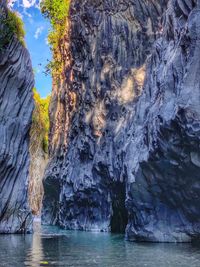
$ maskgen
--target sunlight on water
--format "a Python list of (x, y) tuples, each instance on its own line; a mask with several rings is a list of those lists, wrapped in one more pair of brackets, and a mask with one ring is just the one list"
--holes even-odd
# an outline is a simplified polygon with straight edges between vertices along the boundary
[(131, 266), (140, 267), (144, 266), (159, 267), (200, 267), (200, 247), (195, 245), (187, 244), (150, 244), (142, 243), (138, 244), (125, 241), (122, 235), (115, 235), (104, 233), (94, 233), (80, 232), (64, 231), (54, 227), (41, 227), (37, 222), (35, 233), (32, 235), (23, 236), (17, 235), (0, 235), (0, 267), (19, 267), (28, 266), (32, 267), (45, 266), (52, 266), (57, 267), (62, 266), (87, 267), (99, 266), (104, 267), (127, 267)]

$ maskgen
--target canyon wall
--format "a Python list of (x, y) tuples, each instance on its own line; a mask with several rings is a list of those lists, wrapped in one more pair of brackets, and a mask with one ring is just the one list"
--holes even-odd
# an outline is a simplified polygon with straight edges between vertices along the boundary
[[(33, 130), (31, 133), (30, 146), (30, 150), (29, 148), (30, 154), (30, 160), (31, 158), (29, 176), (30, 177), (29, 182), (29, 194), (28, 192), (29, 198), (30, 207), (31, 209), (33, 214), (39, 217), (41, 215), (42, 201), (44, 193), (43, 186), (43, 179), (46, 167), (48, 163), (48, 154), (44, 151), (40, 145), (40, 142), (38, 142), (38, 136), (34, 135)], [(34, 145), (37, 144), (36, 146)]]
[(143, 0), (111, 1), (111, 0), (71, 1), (68, 27), (66, 31), (64, 53), (66, 61), (64, 78), (60, 84), (54, 84), (51, 106), (51, 121), (50, 144), (51, 159), (44, 184), (45, 197), (43, 203), (43, 223), (56, 224), (67, 229), (121, 232), (125, 230), (127, 239), (134, 241), (153, 241), (176, 242), (190, 241), (199, 237), (200, 229), (200, 186), (199, 179), (200, 157), (199, 153), (200, 107), (200, 77), (199, 73), (200, 35), (200, 9), (198, 1), (192, 0), (147, 1)]
[(41, 215), (41, 211), (43, 195), (43, 179), (45, 170), (48, 163), (48, 143), (49, 121), (49, 116), (48, 114), (49, 110), (49, 106), (50, 96), (45, 97), (47, 98), (42, 98), (35, 88), (33, 89), (35, 106), (32, 116), (32, 123), (30, 133), (30, 141), (29, 145), (30, 159), (30, 164), (29, 187), (29, 201), (32, 212), (34, 215), (39, 216)]
[(5, 25), (7, 11), (6, 6), (6, 1), (1, 1), (0, 4), (0, 233), (23, 233), (31, 231), (32, 218), (28, 203), (28, 181), (29, 159), (29, 132), (33, 107), (33, 103), (32, 90), (34, 83), (33, 73), (29, 54), (27, 50), (15, 36), (7, 40), (7, 29)]
[(142, 95), (137, 105), (134, 119), (129, 132), (131, 137), (127, 140), (126, 154), (124, 162), (131, 175), (127, 174), (127, 198), (126, 202), (129, 213), (129, 222), (127, 228), (127, 238), (131, 240), (185, 242), (200, 238), (200, 155), (199, 151), (200, 139), (200, 52), (200, 4), (196, 1), (169, 1), (168, 7), (163, 25), (163, 36), (156, 42), (148, 63), (146, 80)]
[[(113, 228), (125, 228), (127, 217), (125, 206), (125, 178), (122, 173), (122, 167), (123, 153), (121, 153), (126, 136), (125, 132), (129, 121), (132, 121), (134, 114), (134, 106), (141, 92), (145, 76), (146, 60), (151, 51), (152, 45), (160, 34), (161, 28), (161, 17), (166, 1), (103, 1), (72, 1), (71, 4), (68, 25), (64, 42), (63, 55), (66, 61), (65, 70), (65, 76), (60, 82), (54, 81), (50, 112), (51, 129), (50, 134), (50, 152), (52, 159), (47, 170), (44, 186), (45, 191), (43, 205), (43, 223), (57, 224), (68, 229), (74, 229), (107, 231), (111, 229), (111, 219), (113, 222)], [(119, 226), (115, 225), (115, 220), (120, 220)]]

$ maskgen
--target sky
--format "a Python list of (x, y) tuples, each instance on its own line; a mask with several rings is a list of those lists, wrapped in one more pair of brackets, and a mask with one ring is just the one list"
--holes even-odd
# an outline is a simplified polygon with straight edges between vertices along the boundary
[(44, 18), (40, 12), (39, 7), (39, 0), (10, 0), (10, 5), (13, 10), (19, 13), (24, 23), (26, 35), (25, 38), (26, 45), (30, 53), (33, 67), (35, 75), (35, 86), (38, 92), (40, 93), (41, 97), (45, 97), (50, 94), (51, 90), (52, 84), (51, 76), (45, 74), (45, 67), (51, 59), (51, 53), (48, 44), (47, 40), (48, 30), (50, 29), (50, 25), (47, 19)]

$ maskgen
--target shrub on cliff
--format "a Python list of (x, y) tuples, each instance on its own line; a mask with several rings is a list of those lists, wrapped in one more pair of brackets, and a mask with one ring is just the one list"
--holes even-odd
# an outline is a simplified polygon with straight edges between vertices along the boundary
[(8, 28), (10, 35), (16, 35), (19, 41), (24, 45), (25, 45), (24, 40), (25, 34), (24, 25), (22, 20), (15, 12), (8, 10), (8, 12), (6, 20), (6, 25)]
[(34, 87), (33, 94), (34, 92), (35, 107), (32, 118), (32, 124), (30, 136), (31, 136), (31, 140), (30, 149), (32, 153), (36, 152), (38, 148), (42, 148), (45, 153), (48, 153), (48, 142), (49, 122), (49, 115), (48, 113), (50, 100), (50, 96), (49, 96), (45, 98), (41, 98), (39, 94)]
[(0, 19), (1, 28), (0, 29), (0, 49), (4, 48), (10, 41), (14, 35), (15, 36), (16, 36), (21, 43), (21, 44), (25, 46), (24, 38), (25, 34), (24, 26), (23, 22), (19, 16), (14, 12), (10, 10), (1, 10)]
[(54, 30), (57, 26), (58, 25), (64, 26), (65, 20), (68, 14), (70, 4), (70, 0), (43, 0), (41, 3), (41, 10), (45, 17), (46, 17), (51, 20), (50, 21), (52, 25), (52, 26)]
[(47, 67), (47, 72), (51, 72), (53, 76), (58, 75), (62, 72), (62, 59), (63, 58), (59, 57), (59, 53), (55, 53), (61, 48), (59, 48), (61, 41), (63, 38), (66, 30), (67, 22), (67, 18), (69, 11), (70, 4), (70, 0), (43, 0), (41, 3), (41, 11), (45, 17), (49, 19), (52, 27), (51, 31), (49, 32), (48, 41), (51, 47), (53, 54), (53, 61), (50, 62)]

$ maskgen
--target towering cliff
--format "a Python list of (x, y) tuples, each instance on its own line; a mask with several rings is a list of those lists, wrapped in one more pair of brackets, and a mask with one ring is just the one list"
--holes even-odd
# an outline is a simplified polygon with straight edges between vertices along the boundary
[(9, 24), (14, 22), (16, 17), (10, 17), (8, 21), (8, 11), (6, 8), (6, 1), (0, 1), (0, 141), (0, 227), (0, 233), (19, 233), (31, 231), (31, 214), (28, 203), (28, 180), (29, 158), (29, 132), (33, 107), (33, 103), (32, 90), (34, 82), (33, 73), (29, 55), (26, 49), (18, 38), (16, 33), (9, 30), (15, 30), (15, 24)]
[(200, 7), (197, 0), (144, 1), (138, 0), (119, 1), (115, 0), (97, 1), (71, 1), (69, 19), (63, 49), (66, 63), (61, 83), (54, 85), (51, 107), (51, 162), (47, 171), (44, 185), (45, 193), (43, 213), (43, 222), (56, 224), (68, 229), (108, 231), (124, 231), (126, 226), (126, 235), (129, 240), (150, 241), (189, 241), (199, 237), (200, 229), (200, 206), (199, 202), (200, 192), (199, 172), (200, 164), (199, 146), (200, 104), (199, 52), (200, 46)]
[(162, 38), (157, 41), (148, 64), (146, 81), (142, 95), (137, 105), (133, 123), (130, 128), (127, 143), (125, 161), (126, 167), (130, 172), (127, 176), (127, 208), (129, 212), (129, 223), (127, 229), (127, 237), (132, 240), (163, 241), (188, 241), (200, 238), (200, 156), (199, 152), (200, 138), (200, 51), (200, 1), (177, 1), (173, 0), (169, 2), (163, 25), (163, 31)]
[(124, 231), (127, 221), (127, 213), (125, 207), (125, 177), (122, 173), (122, 162), (124, 155), (120, 154), (126, 137), (125, 133), (128, 122), (132, 120), (134, 113), (133, 107), (140, 93), (144, 81), (146, 60), (151, 51), (152, 45), (160, 34), (161, 26), (161, 16), (167, 1), (103, 1), (71, 1), (70, 11), (65, 35), (62, 41), (63, 50), (60, 50), (65, 60), (64, 74), (59, 83), (55, 78), (52, 95), (51, 112), (50, 150), (52, 158), (47, 172), (44, 186), (45, 192), (43, 212), (43, 223), (57, 223), (64, 228), (75, 229), (109, 231), (112, 227), (114, 231)]

